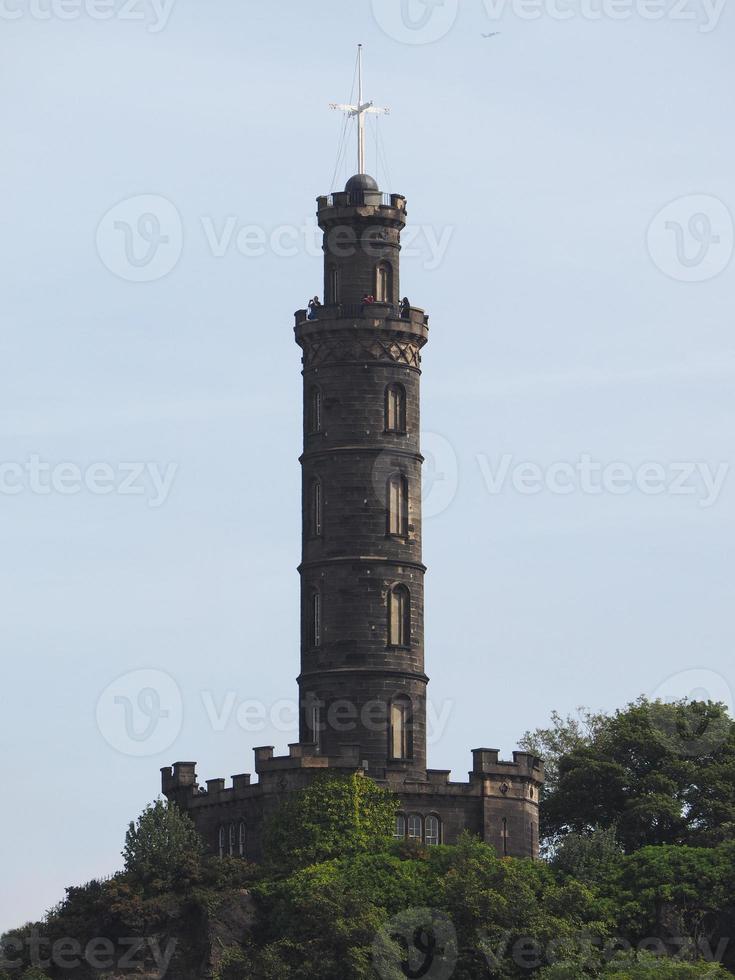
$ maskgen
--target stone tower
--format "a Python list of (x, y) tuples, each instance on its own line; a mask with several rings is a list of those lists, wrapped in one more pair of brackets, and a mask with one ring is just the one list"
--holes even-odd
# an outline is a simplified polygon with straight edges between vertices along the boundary
[(424, 672), (424, 646), (420, 426), (420, 352), (428, 338), (427, 318), (421, 310), (400, 306), (400, 237), (406, 221), (406, 201), (401, 195), (382, 195), (372, 177), (353, 176), (344, 192), (318, 199), (318, 222), (324, 233), (324, 306), (297, 321), (296, 339), (303, 352), (304, 410), (303, 502), (302, 621), (300, 695), (302, 708), (301, 741), (314, 743), (325, 755), (338, 755), (345, 745), (360, 745), (360, 758), (371, 775), (381, 778), (391, 772), (415, 775), (426, 771), (426, 676)]
[(544, 773), (540, 760), (525, 752), (513, 752), (513, 761), (502, 761), (496, 749), (474, 748), (468, 781), (451, 781), (450, 771), (427, 769), (427, 677), (424, 670), (424, 566), (422, 562), (420, 403), (421, 352), (428, 339), (428, 317), (400, 298), (400, 238), (407, 219), (406, 198), (397, 194), (384, 195), (372, 178), (362, 172), (348, 181), (345, 191), (318, 198), (318, 222), (324, 234), (324, 303), (296, 313), (295, 337), (303, 353), (304, 447), (302, 458), (301, 666), (299, 680), (299, 741), (290, 745), (288, 755), (277, 757), (272, 746), (255, 748), (256, 783), (248, 773), (199, 784), (194, 762), (179, 762), (162, 770), (162, 792), (188, 812), (213, 853), (261, 859), (264, 823), (285, 798), (307, 785), (319, 772), (364, 773), (395, 793), (400, 805), (394, 835), (433, 845), (454, 842), (465, 829), (478, 835), (501, 855), (534, 858), (538, 853), (538, 801)]

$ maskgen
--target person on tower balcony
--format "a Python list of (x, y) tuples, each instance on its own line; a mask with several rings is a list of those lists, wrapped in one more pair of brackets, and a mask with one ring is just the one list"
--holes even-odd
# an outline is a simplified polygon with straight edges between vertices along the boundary
[(375, 300), (374, 295), (365, 293), (362, 298), (362, 302), (363, 310), (365, 306), (374, 304)]
[(408, 298), (404, 297), (401, 302), (400, 309), (400, 317), (406, 319), (410, 319), (411, 304)]
[(318, 318), (318, 311), (321, 306), (318, 296), (316, 296), (308, 302), (308, 311), (307, 320), (314, 320)]

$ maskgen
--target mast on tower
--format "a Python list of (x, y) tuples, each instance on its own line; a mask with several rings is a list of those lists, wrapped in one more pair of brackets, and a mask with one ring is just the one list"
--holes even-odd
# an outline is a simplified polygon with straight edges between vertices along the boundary
[(365, 118), (367, 114), (390, 114), (390, 108), (376, 107), (372, 101), (364, 101), (363, 90), (363, 46), (359, 43), (358, 48), (358, 98), (357, 105), (330, 103), (330, 109), (345, 112), (350, 118), (357, 118), (358, 142), (358, 174), (365, 174)]

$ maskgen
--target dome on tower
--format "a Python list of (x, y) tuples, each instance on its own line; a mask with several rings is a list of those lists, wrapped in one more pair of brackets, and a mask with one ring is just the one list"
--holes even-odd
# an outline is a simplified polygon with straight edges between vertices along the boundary
[(350, 193), (355, 193), (369, 191), (379, 191), (379, 186), (376, 180), (372, 177), (366, 174), (357, 174), (349, 179), (345, 188), (345, 192)]

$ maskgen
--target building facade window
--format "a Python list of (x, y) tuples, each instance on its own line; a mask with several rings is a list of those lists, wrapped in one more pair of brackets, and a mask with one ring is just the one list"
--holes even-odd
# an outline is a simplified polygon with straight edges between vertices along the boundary
[(406, 838), (406, 817), (402, 814), (397, 814), (395, 820), (394, 838), (402, 840)]
[(411, 602), (409, 590), (404, 585), (398, 585), (393, 588), (389, 594), (388, 609), (388, 645), (398, 647), (409, 647), (411, 643)]
[(387, 262), (380, 262), (376, 268), (375, 279), (375, 298), (378, 303), (390, 303), (392, 299), (393, 285), (393, 274), (391, 265)]
[(247, 830), (245, 822), (241, 820), (238, 830), (238, 853), (241, 858), (245, 858), (247, 853)]
[(228, 849), (229, 856), (234, 857), (236, 853), (236, 845), (237, 839), (236, 832), (237, 834), (235, 823), (229, 825), (229, 851)]
[(441, 842), (441, 826), (439, 818), (435, 815), (431, 815), (426, 818), (425, 825), (425, 843), (429, 846), (438, 846)]
[(411, 703), (408, 698), (402, 697), (392, 702), (390, 709), (390, 753), (393, 760), (410, 760), (413, 756), (413, 720)]
[(312, 647), (320, 647), (322, 638), (322, 607), (321, 594), (318, 592), (314, 592), (311, 598), (310, 609), (309, 640)]
[(405, 388), (399, 384), (392, 384), (386, 387), (385, 402), (385, 427), (386, 431), (402, 434), (406, 432), (406, 395)]
[(422, 841), (423, 839), (423, 822), (421, 816), (416, 814), (411, 814), (408, 819), (408, 839)]
[(226, 852), (226, 830), (224, 826), (219, 827), (218, 840), (218, 851), (220, 859), (224, 859)]
[(314, 386), (310, 390), (309, 395), (308, 418), (308, 430), (310, 434), (316, 434), (322, 432), (322, 393), (319, 387)]
[(312, 483), (311, 490), (311, 524), (312, 536), (317, 537), (321, 537), (322, 533), (323, 500), (321, 481), (317, 479)]
[(503, 818), (502, 823), (502, 835), (503, 851), (503, 855), (507, 857), (508, 855), (508, 823), (507, 818)]
[(409, 499), (408, 480), (401, 474), (394, 474), (389, 479), (387, 485), (387, 533), (392, 536), (407, 538), (408, 533), (409, 511)]

